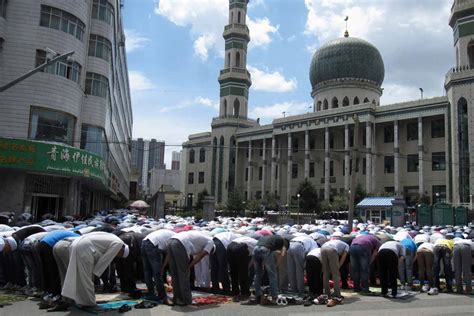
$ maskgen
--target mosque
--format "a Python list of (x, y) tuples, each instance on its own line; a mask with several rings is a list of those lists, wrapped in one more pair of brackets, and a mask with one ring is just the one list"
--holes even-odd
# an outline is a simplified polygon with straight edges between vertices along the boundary
[(356, 183), (369, 194), (391, 194), (404, 197), (408, 204), (424, 199), (430, 203), (445, 202), (472, 207), (474, 188), (474, 170), (470, 161), (474, 161), (474, 130), (468, 126), (474, 122), (474, 114), (471, 110), (474, 90), (474, 0), (455, 0), (452, 7), (449, 23), (453, 30), (456, 65), (447, 72), (445, 79), (446, 96), (381, 106), (379, 101), (383, 91), (384, 63), (378, 48), (364, 40), (346, 35), (322, 45), (314, 54), (309, 70), (312, 89), (313, 112), (276, 119), (270, 124), (264, 125), (248, 117), (248, 97), (252, 78), (246, 68), (247, 48), (250, 38), (246, 20), (248, 0), (229, 0), (229, 23), (224, 27), (225, 51), (225, 64), (219, 75), (220, 93), (219, 116), (212, 119), (211, 131), (192, 135), (183, 145), (184, 159), (185, 190), (188, 206), (196, 203), (198, 193), (206, 189), (218, 205), (226, 204), (230, 192), (235, 190), (248, 201), (262, 198), (267, 194), (274, 194), (282, 205), (289, 204), (295, 197), (299, 184), (307, 179), (317, 188), (318, 198), (331, 201), (336, 195), (346, 195), (350, 189), (355, 130), (358, 132), (358, 156), (355, 166)]

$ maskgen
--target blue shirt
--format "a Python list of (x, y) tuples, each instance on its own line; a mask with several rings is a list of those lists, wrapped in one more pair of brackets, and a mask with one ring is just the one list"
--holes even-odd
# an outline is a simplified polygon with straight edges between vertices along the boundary
[(407, 238), (400, 241), (401, 244), (407, 249), (411, 251), (411, 253), (415, 253), (417, 249), (415, 242), (411, 239)]
[(68, 237), (79, 237), (80, 235), (73, 232), (61, 230), (57, 230), (59, 231), (54, 231), (50, 232), (43, 237), (42, 242), (47, 243), (50, 247), (54, 247), (55, 244), (61, 240)]

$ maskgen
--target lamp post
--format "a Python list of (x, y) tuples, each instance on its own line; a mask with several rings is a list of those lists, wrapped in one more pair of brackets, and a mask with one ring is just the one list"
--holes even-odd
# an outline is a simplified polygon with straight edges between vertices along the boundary
[(298, 206), (297, 221), (298, 226), (300, 223), (300, 196), (301, 196), (299, 192), (297, 195), (298, 202)]
[(192, 202), (193, 197), (193, 193), (189, 193), (188, 196), (188, 207), (189, 211), (192, 211), (192, 206), (193, 202), (192, 204), (193, 200)]
[(437, 203), (441, 202), (439, 200), (439, 196), (440, 196), (439, 192), (437, 192), (435, 193), (436, 199), (436, 203)]
[(247, 201), (242, 201), (243, 213), (245, 217), (246, 202)]

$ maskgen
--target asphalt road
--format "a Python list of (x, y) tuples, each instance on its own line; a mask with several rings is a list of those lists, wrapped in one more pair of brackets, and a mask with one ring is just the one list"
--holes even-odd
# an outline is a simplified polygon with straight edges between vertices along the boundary
[[(134, 309), (122, 315), (140, 316), (158, 315), (162, 316), (185, 315), (202, 315), (206, 316), (221, 315), (229, 316), (234, 315), (270, 316), (293, 315), (313, 315), (317, 313), (325, 315), (384, 315), (397, 316), (408, 315), (412, 316), (425, 315), (474, 315), (474, 296), (470, 296), (451, 294), (440, 294), (436, 296), (429, 296), (425, 294), (419, 294), (409, 300), (397, 300), (378, 297), (369, 297), (348, 293), (345, 300), (344, 304), (329, 308), (325, 306), (312, 306), (308, 307), (300, 306), (273, 307), (259, 306), (242, 306), (236, 303), (229, 303), (217, 306), (195, 307), (179, 307), (159, 306), (152, 309), (140, 310)], [(0, 315), (17, 316), (48, 315), (62, 316), (93, 315), (73, 308), (69, 312), (57, 313), (48, 313), (37, 308), (37, 302), (32, 300), (16, 302), (11, 305), (0, 308)], [(107, 312), (99, 315), (121, 315), (117, 312)]]

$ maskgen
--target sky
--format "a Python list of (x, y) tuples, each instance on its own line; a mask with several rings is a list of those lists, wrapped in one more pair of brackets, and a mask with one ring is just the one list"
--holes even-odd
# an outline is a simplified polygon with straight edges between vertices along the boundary
[[(309, 66), (314, 52), (326, 42), (343, 36), (345, 29), (344, 17), (349, 16), (348, 29), (351, 36), (367, 40), (379, 49), (385, 64), (384, 94), (381, 99), (382, 105), (412, 100), (420, 97), (419, 87), (423, 88), (425, 98), (445, 95), (443, 85), (446, 72), (455, 65), (452, 31), (448, 24), (451, 0), (250, 0), (247, 13), (251, 39), (247, 59), (247, 68), (251, 72), (253, 84), (249, 94), (249, 118), (260, 118), (262, 124), (267, 124), (279, 117), (309, 112), (312, 106), (311, 87), (309, 80)], [(224, 43), (222, 32), (228, 21), (228, 0), (124, 0), (123, 14), (133, 113), (133, 138), (157, 139), (166, 141), (167, 146), (165, 162), (170, 169), (171, 152), (177, 150), (190, 134), (209, 131), (212, 118), (218, 116), (219, 86), (217, 79), (219, 71), (224, 68)]]

